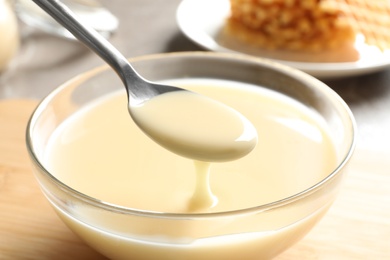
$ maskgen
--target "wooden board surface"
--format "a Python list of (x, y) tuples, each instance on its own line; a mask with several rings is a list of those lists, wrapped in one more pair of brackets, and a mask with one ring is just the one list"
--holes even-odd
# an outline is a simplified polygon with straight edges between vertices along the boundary
[[(0, 102), (0, 259), (105, 259), (78, 239), (58, 218), (41, 193), (32, 173), (25, 145), (25, 130), (28, 119), (38, 102), (31, 100), (5, 100)], [(320, 223), (300, 242), (277, 258), (279, 260), (304, 259), (355, 259), (390, 259), (390, 149), (363, 150), (358, 147), (349, 168), (349, 175), (339, 197), (331, 209)]]

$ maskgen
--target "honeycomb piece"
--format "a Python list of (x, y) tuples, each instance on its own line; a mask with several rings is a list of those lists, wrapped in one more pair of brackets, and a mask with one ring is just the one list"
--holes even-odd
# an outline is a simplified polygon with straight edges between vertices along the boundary
[[(228, 19), (226, 29), (228, 33), (243, 41), (262, 48), (274, 50), (279, 49), (297, 51), (320, 51), (333, 49), (348, 43), (353, 43), (356, 38), (356, 27), (351, 16), (347, 16), (345, 11), (340, 7), (340, 1), (334, 0), (230, 0), (231, 6), (231, 15)], [(349, 8), (347, 11), (352, 12)]]
[(390, 0), (338, 0), (339, 4), (343, 6), (344, 11), (353, 25), (355, 30), (360, 33), (364, 35), (365, 41), (368, 45), (372, 45), (376, 46), (382, 50), (390, 49)]

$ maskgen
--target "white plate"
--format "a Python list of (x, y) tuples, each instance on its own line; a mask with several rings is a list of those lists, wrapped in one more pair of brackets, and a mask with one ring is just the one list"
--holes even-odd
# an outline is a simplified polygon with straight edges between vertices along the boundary
[[(263, 55), (256, 53), (247, 45), (237, 42), (233, 45), (226, 46), (226, 41), (221, 40), (221, 32), (224, 26), (226, 20), (230, 13), (230, 5), (229, 0), (183, 0), (177, 10), (177, 22), (182, 32), (190, 39), (207, 50), (222, 52), (236, 52), (248, 54), (254, 56), (265, 57)], [(382, 70), (390, 66), (390, 51), (381, 52), (378, 48), (372, 46), (368, 46), (362, 43), (362, 39), (356, 41), (356, 49), (359, 55), (359, 59), (355, 62), (335, 62), (331, 63), (286, 61), (281, 58), (273, 60), (304, 71), (316, 77), (323, 78), (332, 78), (353, 76), (366, 74)]]

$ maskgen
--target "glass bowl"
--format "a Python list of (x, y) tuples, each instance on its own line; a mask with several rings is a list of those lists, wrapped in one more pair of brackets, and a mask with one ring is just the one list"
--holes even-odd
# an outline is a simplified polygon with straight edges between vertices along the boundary
[(253, 84), (281, 93), (294, 99), (322, 116), (328, 128), (338, 154), (337, 167), (323, 179), (313, 185), (281, 199), (252, 207), (223, 212), (207, 213), (169, 213), (135, 209), (113, 204), (84, 194), (63, 183), (50, 172), (45, 161), (45, 152), (50, 137), (63, 121), (95, 100), (123, 88), (118, 76), (108, 67), (101, 67), (81, 74), (56, 89), (40, 103), (30, 119), (27, 130), (27, 146), (36, 177), (44, 194), (60, 217), (72, 231), (78, 235), (95, 250), (112, 259), (268, 259), (276, 256), (291, 246), (305, 235), (322, 217), (335, 199), (345, 174), (345, 167), (353, 152), (355, 141), (355, 126), (353, 116), (345, 103), (334, 91), (318, 80), (297, 70), (275, 63), (260, 59), (233, 54), (223, 54), (200, 52), (160, 54), (131, 59), (131, 63), (145, 78), (155, 81), (161, 81), (183, 79), (216, 79)]

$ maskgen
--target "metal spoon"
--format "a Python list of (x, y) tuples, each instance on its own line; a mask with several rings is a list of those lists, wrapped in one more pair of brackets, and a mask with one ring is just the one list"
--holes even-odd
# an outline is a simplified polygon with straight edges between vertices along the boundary
[[(254, 147), (257, 141), (257, 134), (255, 129), (248, 120), (236, 111), (232, 113), (231, 108), (221, 109), (222, 113), (216, 113), (218, 117), (226, 117), (226, 114), (231, 114), (242, 128), (242, 130), (237, 137), (219, 143), (218, 146), (212, 146), (203, 142), (194, 142), (190, 134), (186, 140), (176, 138), (175, 134), (169, 135), (173, 132), (179, 133), (183, 136), (179, 129), (168, 130), (170, 141), (165, 143), (166, 137), (161, 138), (162, 132), (160, 126), (166, 124), (170, 124), (169, 119), (159, 125), (145, 125), (142, 120), (138, 120), (132, 113), (142, 104), (153, 99), (162, 94), (176, 92), (194, 93), (181, 88), (153, 83), (140, 76), (133, 68), (126, 58), (102, 36), (94, 30), (82, 24), (69, 8), (57, 0), (32, 0), (63, 26), (79, 40), (101, 57), (105, 61), (115, 70), (123, 82), (127, 91), (129, 102), (128, 107), (130, 114), (135, 122), (141, 130), (155, 141), (165, 148), (181, 155), (187, 157), (197, 160), (210, 161), (226, 161), (236, 159), (249, 153)], [(217, 128), (210, 130), (211, 138), (220, 136), (220, 130), (214, 130)], [(207, 105), (213, 106), (212, 102), (208, 102)], [(159, 109), (156, 109), (156, 115), (158, 116)], [(189, 140), (191, 144), (184, 144)], [(194, 124), (195, 127), (200, 124)], [(198, 104), (204, 103), (203, 101)]]

